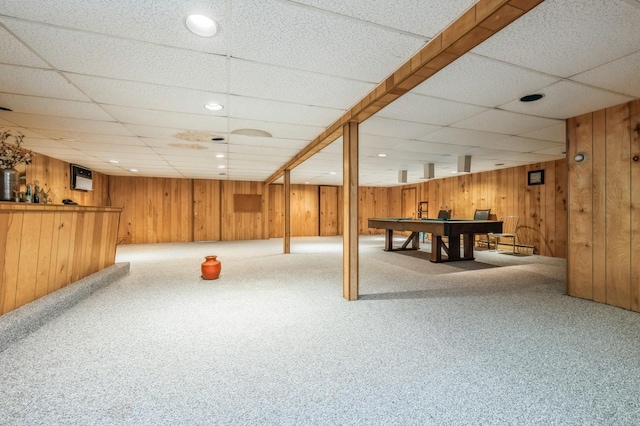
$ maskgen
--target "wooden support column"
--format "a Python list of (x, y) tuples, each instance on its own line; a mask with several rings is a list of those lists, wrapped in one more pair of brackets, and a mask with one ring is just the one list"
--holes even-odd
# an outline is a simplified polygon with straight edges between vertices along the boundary
[(359, 245), (358, 218), (358, 122), (349, 122), (343, 126), (343, 188), (344, 192), (343, 211), (343, 297), (350, 301), (358, 299), (358, 265)]
[(290, 201), (291, 197), (290, 188), (290, 169), (286, 169), (284, 172), (284, 230), (283, 254), (290, 254), (291, 220)]

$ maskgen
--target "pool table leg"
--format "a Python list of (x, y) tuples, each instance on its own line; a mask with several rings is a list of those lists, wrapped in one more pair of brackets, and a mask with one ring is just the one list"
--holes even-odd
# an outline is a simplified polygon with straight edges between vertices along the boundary
[(393, 249), (393, 229), (386, 229), (385, 232), (385, 251), (392, 251)]

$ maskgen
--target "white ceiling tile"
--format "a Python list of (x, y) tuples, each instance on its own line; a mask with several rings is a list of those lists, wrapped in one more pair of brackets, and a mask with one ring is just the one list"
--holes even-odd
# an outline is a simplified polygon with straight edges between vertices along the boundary
[(640, 79), (636, 76), (640, 75), (640, 51), (633, 54), (605, 64), (601, 66), (580, 74), (573, 76), (572, 80), (635, 97), (640, 97)]
[(385, 136), (396, 138), (411, 139), (417, 139), (440, 128), (440, 126), (412, 122), (408, 121), (385, 118), (379, 115), (372, 117), (360, 124), (359, 131), (362, 134)]
[(291, 149), (298, 151), (307, 145), (307, 141), (302, 140), (273, 138), (231, 134), (229, 141), (230, 146), (236, 146), (240, 145), (245, 146), (275, 148), (273, 147)]
[(64, 99), (82, 101), (91, 101), (85, 95), (67, 81), (59, 74), (55, 71), (0, 64), (0, 92), (25, 95)]
[(304, 4), (379, 25), (385, 26), (431, 38), (435, 36), (458, 17), (475, 4), (477, 0), (461, 0), (457, 1), (445, 0), (431, 0), (427, 2), (423, 0), (398, 0), (393, 2), (381, 1), (360, 2), (356, 1), (332, 0), (298, 0), (298, 2)]
[(519, 136), (534, 139), (546, 140), (565, 144), (567, 139), (566, 134), (566, 124), (564, 120), (555, 125), (530, 132), (523, 133)]
[(434, 125), (441, 125), (445, 126), (486, 111), (487, 108), (466, 104), (410, 93), (408, 93), (380, 111), (376, 116), (387, 118), (410, 121)]
[(476, 47), (472, 52), (561, 77), (568, 77), (591, 69), (637, 51), (640, 44), (640, 32), (636, 29), (640, 18), (640, 8), (634, 7), (620, 0), (593, 1), (573, 0), (546, 0), (539, 5), (495, 35)]
[(50, 68), (48, 64), (40, 59), (34, 52), (29, 49), (1, 26), (6, 20), (0, 18), (0, 45), (3, 47), (0, 50), (0, 63), (42, 68)]
[(465, 148), (459, 145), (435, 143), (422, 141), (405, 141), (403, 143), (393, 146), (392, 151), (402, 151), (410, 153), (408, 154), (425, 153), (444, 155), (456, 154), (460, 152), (460, 150)]
[(533, 151), (532, 153), (537, 154), (543, 154), (556, 156), (560, 156), (564, 157), (566, 153), (566, 146), (563, 144), (559, 144), (555, 147), (553, 147), (537, 151)]
[[(175, 141), (189, 142), (182, 139), (177, 138), (176, 135), (190, 130), (182, 128), (162, 127), (131, 124), (123, 124), (131, 133), (141, 138), (142, 142), (146, 144), (148, 139), (162, 139)], [(211, 132), (211, 133), (225, 138), (226, 142), (226, 135), (222, 132)]]
[[(62, 71), (116, 79), (159, 84), (211, 91), (226, 91), (226, 58), (222, 56), (117, 38), (80, 31), (73, 31), (21, 21), (12, 21), (5, 23), (17, 36), (42, 55), (51, 64)], [(83, 52), (83, 55), (69, 55), (69, 51)]]
[(184, 130), (194, 130), (207, 131), (227, 133), (227, 120), (225, 117), (213, 116), (202, 109), (202, 114), (186, 114), (175, 112), (153, 110), (107, 105), (103, 105), (104, 110), (110, 113), (112, 117), (124, 124), (136, 124), (150, 126), (181, 128)]
[(112, 121), (113, 117), (108, 114), (101, 108), (95, 104), (88, 102), (83, 102), (40, 97), (0, 93), (0, 105), (11, 109), (17, 113), (26, 113), (86, 119), (104, 121)]
[(504, 151), (529, 152), (537, 151), (558, 146), (558, 143), (554, 142), (513, 136), (505, 139), (496, 140), (489, 144), (484, 145), (485, 148), (498, 149)]
[(376, 86), (374, 84), (312, 72), (279, 67), (247, 61), (231, 60), (231, 71), (230, 92), (236, 95), (266, 99), (273, 99), (281, 101), (301, 104), (334, 108), (345, 110), (351, 107), (356, 99), (362, 98)]
[(64, 142), (46, 139), (28, 138), (25, 137), (22, 146), (27, 149), (36, 151), (40, 152), (40, 148), (55, 149), (67, 149), (71, 147)]
[(346, 111), (342, 110), (275, 101), (235, 96), (231, 96), (230, 103), (230, 114), (237, 118), (252, 119), (285, 123), (301, 124), (305, 125), (318, 126), (335, 121)]
[(512, 135), (516, 135), (553, 126), (559, 124), (558, 120), (549, 119), (493, 109), (491, 109), (467, 119), (455, 123), (453, 127), (490, 132), (494, 132)]
[[(304, 70), (377, 83), (387, 76), (408, 59), (424, 44), (424, 38), (411, 36), (336, 15), (329, 15), (320, 11), (300, 6), (290, 2), (259, 0), (235, 0), (232, 4), (232, 24), (233, 31), (230, 51), (233, 57), (270, 64), (279, 64), (285, 67)], [(278, 19), (265, 19), (266, 15)], [(287, 46), (274, 50), (274, 46)]]
[[(205, 112), (204, 105), (210, 102), (219, 103), (226, 107), (228, 97), (224, 94), (206, 91), (135, 82), (122, 81), (104, 78), (70, 74), (65, 75), (85, 93), (98, 103), (142, 108), (153, 110), (159, 110), (198, 114)], [(226, 116), (226, 108), (221, 111), (210, 111), (211, 116)]]
[(553, 155), (537, 153), (524, 153), (511, 156), (504, 156), (505, 160), (517, 161), (529, 164), (541, 162), (553, 161), (566, 157), (563, 155)]
[(167, 145), (166, 147), (153, 147), (152, 150), (157, 154), (167, 158), (177, 159), (180, 158), (189, 158), (212, 161), (216, 161), (220, 160), (215, 157), (216, 151), (208, 148), (201, 144), (195, 144), (205, 149), (191, 149), (184, 147), (175, 147)]
[(263, 155), (284, 156), (293, 157), (300, 150), (293, 148), (285, 148), (278, 146), (269, 147), (261, 146), (235, 145), (229, 145), (229, 155), (233, 155), (235, 153), (243, 153)]
[(88, 150), (94, 152), (98, 152), (119, 154), (128, 156), (133, 153), (142, 154), (149, 154), (153, 155), (153, 151), (148, 147), (137, 145), (102, 144), (92, 143), (94, 142), (76, 141), (62, 141), (70, 148), (81, 150)]
[(557, 81), (559, 78), (536, 72), (502, 62), (472, 54), (467, 54), (455, 61), (447, 67), (446, 72), (439, 72), (415, 88), (412, 92), (476, 105), (494, 107), (512, 100), (517, 99), (535, 90)]
[(566, 119), (603, 108), (628, 102), (634, 98), (603, 90), (589, 87), (582, 84), (564, 80), (553, 84), (539, 91), (546, 97), (534, 102), (522, 102), (516, 100), (500, 106), (505, 110), (543, 117), (562, 119)]
[(496, 133), (448, 127), (444, 127), (419, 139), (424, 141), (467, 146), (486, 146), (502, 139), (508, 138), (508, 135)]
[(6, 113), (10, 120), (22, 126), (37, 129), (67, 130), (72, 131), (87, 132), (92, 131), (105, 134), (127, 135), (131, 135), (129, 131), (119, 123), (103, 121), (78, 119), (66, 117), (57, 117), (29, 114), (10, 113)]
[(311, 141), (323, 131), (325, 127), (303, 125), (287, 123), (280, 123), (247, 119), (242, 119), (230, 117), (230, 131), (241, 129), (255, 129), (265, 131), (271, 134), (273, 137), (283, 139), (294, 139)]
[(130, 145), (134, 146), (137, 145), (142, 146), (145, 144), (138, 138), (133, 136), (117, 135), (113, 135), (67, 131), (47, 129), (41, 129), (40, 133), (49, 138), (56, 140), (72, 140), (98, 144), (107, 144)]
[[(226, 0), (165, 0), (161, 1), (145, 0), (95, 1), (77, 0), (49, 0), (45, 3), (39, 0), (3, 0), (2, 9), (3, 14), (29, 20), (39, 21), (63, 27), (81, 29), (88, 32), (106, 34), (119, 37), (146, 41), (162, 45), (177, 46), (190, 49), (225, 54), (225, 34), (227, 27), (225, 20), (227, 4)], [(216, 37), (208, 38), (199, 37), (187, 31), (184, 22), (185, 17), (193, 13), (204, 14), (216, 20), (219, 25), (219, 32)]]

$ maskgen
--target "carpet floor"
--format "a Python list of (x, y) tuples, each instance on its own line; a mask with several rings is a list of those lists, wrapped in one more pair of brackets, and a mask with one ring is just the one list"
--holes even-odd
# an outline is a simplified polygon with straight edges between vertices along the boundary
[[(99, 290), (0, 353), (0, 425), (100, 424), (111, 425), (490, 425), (635, 425), (640, 424), (640, 314), (566, 296), (565, 260), (535, 256), (522, 256), (477, 250), (475, 261), (434, 264), (428, 261), (426, 251), (384, 252), (382, 236), (360, 237), (360, 300), (351, 303), (342, 298), (342, 239), (335, 237), (292, 238), (292, 253), (284, 256), (280, 240), (118, 246), (117, 262), (131, 262), (129, 275)], [(200, 278), (200, 264), (206, 255), (215, 254), (223, 264), (220, 279), (207, 281)]]

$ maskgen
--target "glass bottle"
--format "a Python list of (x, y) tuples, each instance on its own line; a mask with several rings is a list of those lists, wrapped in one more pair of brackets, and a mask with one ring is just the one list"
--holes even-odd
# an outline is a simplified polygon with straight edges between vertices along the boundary
[(34, 181), (34, 191), (32, 197), (32, 202), (34, 203), (38, 203), (40, 202), (40, 198), (39, 194), (40, 190), (39, 183), (38, 181)]
[(30, 183), (28, 183), (26, 187), (25, 196), (25, 202), (27, 203), (31, 203), (32, 201), (32, 184)]

